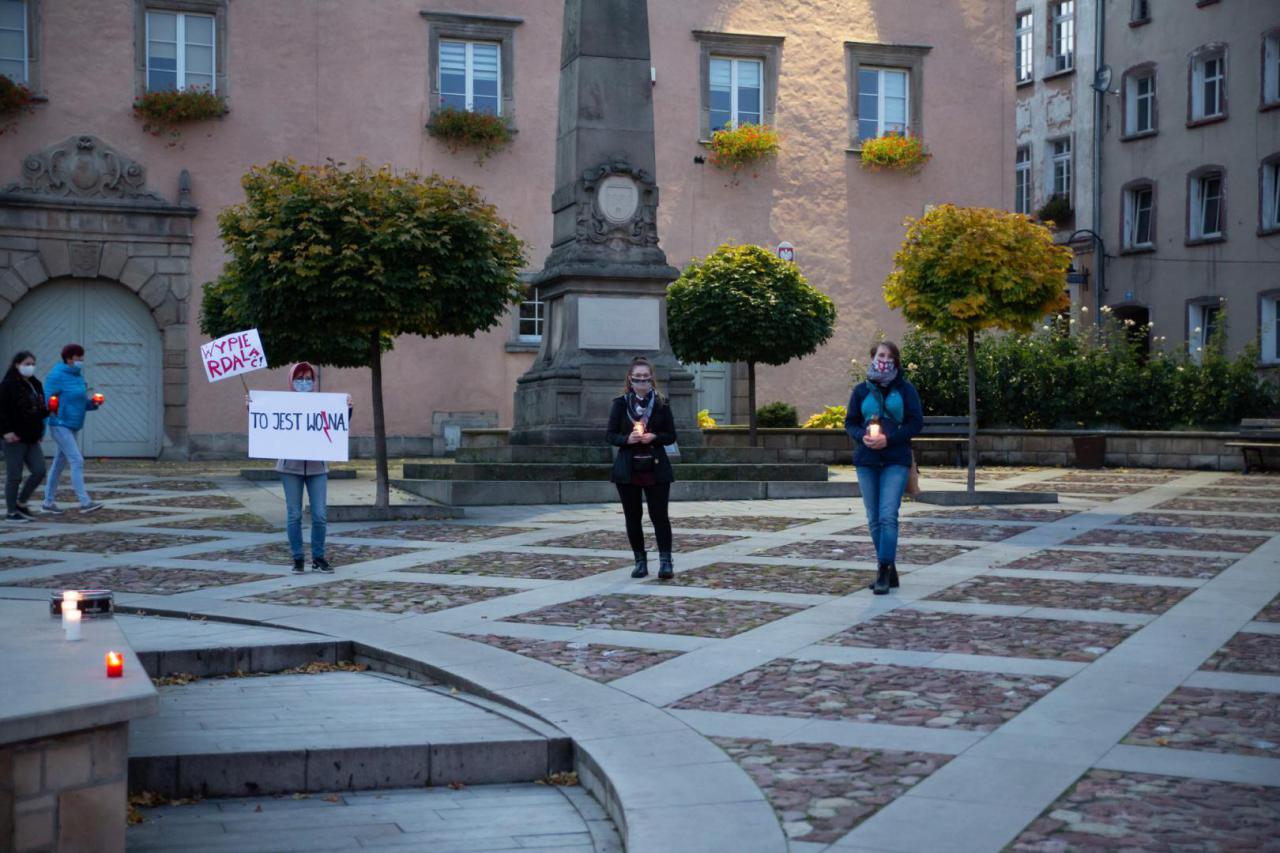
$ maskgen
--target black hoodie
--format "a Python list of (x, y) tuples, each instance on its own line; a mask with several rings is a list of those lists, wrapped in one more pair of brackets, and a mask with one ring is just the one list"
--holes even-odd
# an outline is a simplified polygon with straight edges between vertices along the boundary
[(11, 366), (0, 385), (0, 436), (13, 432), (26, 444), (36, 444), (43, 438), (47, 414), (42, 383), (34, 377), (29, 379), (22, 377), (15, 366)]

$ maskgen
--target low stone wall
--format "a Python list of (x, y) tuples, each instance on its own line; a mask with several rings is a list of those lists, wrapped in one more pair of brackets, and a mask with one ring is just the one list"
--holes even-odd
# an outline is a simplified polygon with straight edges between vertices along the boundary
[[(1239, 437), (1236, 432), (1189, 431), (1024, 430), (987, 429), (978, 432), (978, 450), (980, 463), (998, 465), (1033, 465), (1071, 467), (1075, 465), (1074, 437), (1103, 435), (1107, 437), (1106, 464), (1111, 466), (1209, 470), (1241, 470), (1242, 458), (1238, 448), (1225, 447), (1225, 443)], [(847, 464), (851, 462), (851, 441), (842, 429), (760, 429), (760, 446), (778, 449), (784, 461)], [(749, 447), (747, 428), (729, 427), (702, 430), (706, 447)], [(929, 464), (954, 464), (954, 454), (946, 448), (920, 450), (919, 461)]]

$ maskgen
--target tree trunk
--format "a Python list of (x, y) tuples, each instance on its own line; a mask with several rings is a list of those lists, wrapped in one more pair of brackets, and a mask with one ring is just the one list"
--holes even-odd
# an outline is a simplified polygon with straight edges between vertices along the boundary
[(749, 416), (749, 444), (753, 447), (757, 446), (756, 386), (755, 366), (755, 362), (748, 362), (748, 394)]
[(977, 450), (976, 442), (977, 434), (976, 373), (976, 355), (975, 332), (968, 329), (967, 355), (969, 427), (967, 453), (968, 460), (967, 489), (969, 493), (974, 493), (976, 484), (976, 472)]
[(370, 362), (372, 381), (372, 401), (375, 439), (376, 487), (375, 506), (384, 508), (389, 506), (389, 478), (382, 381), (380, 336), (380, 332), (374, 331), (370, 337)]

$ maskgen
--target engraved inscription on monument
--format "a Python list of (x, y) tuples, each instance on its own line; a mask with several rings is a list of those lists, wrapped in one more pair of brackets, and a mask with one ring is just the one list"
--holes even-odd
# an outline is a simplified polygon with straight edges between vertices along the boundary
[(612, 224), (621, 225), (630, 221), (634, 216), (639, 205), (640, 193), (635, 181), (628, 176), (615, 174), (604, 179), (599, 185), (597, 191), (597, 206), (602, 216)]

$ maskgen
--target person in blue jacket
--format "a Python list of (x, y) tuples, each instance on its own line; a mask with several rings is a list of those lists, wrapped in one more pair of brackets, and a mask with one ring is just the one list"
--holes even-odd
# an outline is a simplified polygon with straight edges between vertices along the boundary
[[(90, 513), (102, 508), (103, 504), (93, 501), (85, 487), (83, 472), (84, 460), (77, 443), (77, 434), (84, 425), (86, 412), (95, 410), (99, 407), (89, 396), (83, 373), (85, 350), (78, 344), (69, 344), (62, 349), (62, 361), (51, 370), (44, 382), (45, 400), (51, 414), (48, 419), (49, 433), (55, 444), (55, 453), (49, 472), (42, 509), (46, 513), (61, 514), (55, 500), (59, 479), (64, 468), (69, 468), (72, 486), (79, 500), (81, 513)], [(51, 404), (54, 397), (58, 398), (55, 406)]]
[(868, 521), (868, 527), (877, 555), (877, 577), (871, 588), (874, 594), (882, 595), (899, 586), (896, 564), (899, 508), (907, 485), (912, 463), (911, 440), (923, 427), (922, 407), (917, 390), (902, 374), (900, 349), (893, 342), (883, 341), (873, 346), (866, 380), (855, 386), (848, 405), (845, 427), (854, 442), (854, 463)]

